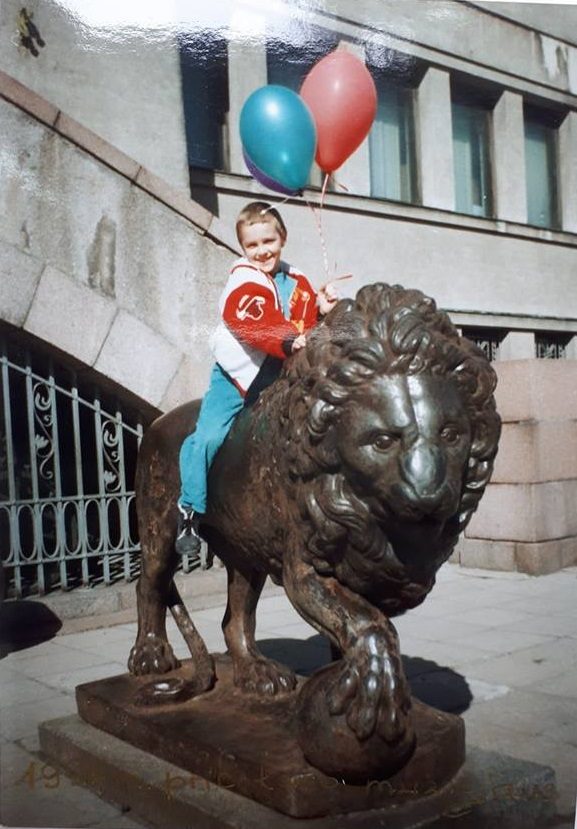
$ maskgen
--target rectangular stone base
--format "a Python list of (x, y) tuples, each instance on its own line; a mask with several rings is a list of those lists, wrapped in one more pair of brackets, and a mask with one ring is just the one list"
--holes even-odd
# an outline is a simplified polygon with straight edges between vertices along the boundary
[(77, 782), (92, 789), (103, 798), (119, 804), (150, 825), (162, 829), (262, 829), (376, 829), (411, 829), (418, 826), (458, 829), (542, 829), (554, 811), (554, 773), (550, 768), (473, 748), (469, 750), (466, 763), (450, 786), (435, 794), (399, 805), (343, 815), (299, 819), (282, 814), (153, 756), (89, 725), (74, 715), (40, 724), (40, 741), (42, 750), (52, 763), (61, 767)]
[[(83, 720), (96, 728), (177, 766), (183, 773), (197, 774), (215, 784), (293, 817), (305, 818), (375, 809), (385, 806), (396, 809), (408, 800), (422, 799), (431, 793), (440, 793), (453, 778), (465, 761), (464, 723), (461, 718), (413, 700), (411, 715), (416, 737), (416, 749), (406, 764), (386, 780), (374, 779), (364, 785), (348, 784), (338, 777), (325, 774), (306, 760), (298, 738), (297, 693), (264, 697), (242, 694), (234, 684), (230, 657), (215, 654), (216, 682), (212, 691), (183, 699), (183, 688), (193, 688), (195, 672), (192, 660), (185, 660), (179, 669), (159, 677), (123, 674), (77, 686), (76, 692), (78, 711)], [(173, 687), (180, 696), (177, 701), (168, 689)]]

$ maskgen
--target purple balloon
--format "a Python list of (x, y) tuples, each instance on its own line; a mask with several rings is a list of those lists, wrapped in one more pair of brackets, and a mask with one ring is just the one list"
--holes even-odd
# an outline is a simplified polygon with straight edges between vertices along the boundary
[(299, 190), (290, 190), (274, 180), (261, 171), (253, 162), (244, 148), (243, 149), (243, 155), (246, 166), (253, 177), (256, 180), (267, 188), (285, 195), (298, 195), (302, 192)]

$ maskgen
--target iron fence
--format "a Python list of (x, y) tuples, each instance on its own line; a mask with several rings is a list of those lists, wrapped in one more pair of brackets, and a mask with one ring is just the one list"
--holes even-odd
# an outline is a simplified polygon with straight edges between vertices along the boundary
[(499, 347), (504, 336), (503, 332), (490, 329), (480, 328), (464, 328), (462, 329), (463, 336), (475, 343), (484, 353), (487, 358), (492, 362), (496, 361), (499, 356)]
[(10, 595), (15, 597), (100, 582), (107, 584), (119, 579), (131, 580), (137, 575), (139, 556), (133, 486), (136, 458), (143, 431), (142, 418), (97, 387), (88, 373), (71, 369), (55, 362), (53, 358), (14, 342), (0, 333), (0, 550)]
[(566, 357), (567, 347), (572, 336), (561, 332), (537, 332), (535, 339), (535, 353), (537, 359), (563, 359)]

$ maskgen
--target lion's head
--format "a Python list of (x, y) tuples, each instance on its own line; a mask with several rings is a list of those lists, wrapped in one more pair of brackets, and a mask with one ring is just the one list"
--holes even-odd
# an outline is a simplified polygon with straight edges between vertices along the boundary
[(280, 381), (282, 405), (280, 432), (287, 448), (289, 473), (293, 481), (302, 518), (308, 529), (307, 550), (317, 571), (333, 575), (357, 591), (370, 596), (390, 614), (419, 603), (433, 585), (436, 570), (450, 554), (459, 535), (475, 510), (491, 475), (500, 429), (493, 396), (497, 377), (479, 348), (459, 335), (446, 314), (419, 291), (376, 283), (360, 290), (355, 300), (342, 300), (310, 336), (305, 350), (288, 363)]

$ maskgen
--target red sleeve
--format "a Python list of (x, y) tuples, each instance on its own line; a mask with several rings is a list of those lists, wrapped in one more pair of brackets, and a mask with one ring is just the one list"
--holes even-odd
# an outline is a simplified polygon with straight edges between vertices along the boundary
[(223, 319), (238, 340), (248, 345), (273, 356), (283, 359), (291, 353), (292, 342), (298, 335), (298, 331), (293, 323), (286, 320), (281, 310), (276, 307), (273, 295), (270, 291), (256, 283), (246, 282), (231, 292), (226, 301), (223, 311)]
[(299, 275), (299, 287), (310, 294), (311, 299), (306, 304), (303, 317), (304, 327), (305, 332), (316, 325), (320, 316), (317, 301), (317, 294), (310, 284), (307, 278), (303, 275)]

